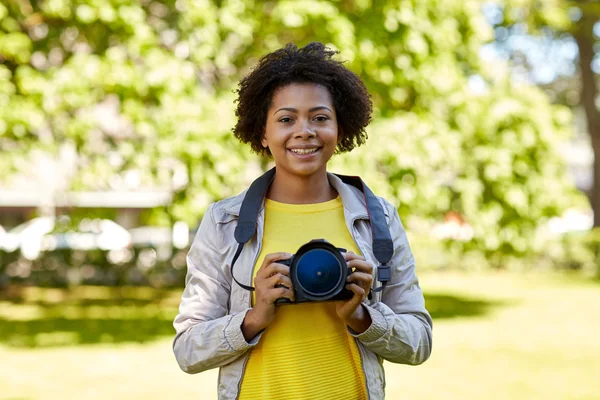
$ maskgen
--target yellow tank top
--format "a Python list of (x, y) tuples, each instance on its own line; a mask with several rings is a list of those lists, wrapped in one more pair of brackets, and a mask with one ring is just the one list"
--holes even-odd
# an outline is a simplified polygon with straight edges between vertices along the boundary
[[(263, 334), (258, 344), (252, 350), (246, 366), (239, 397), (243, 400), (324, 399), (363, 400), (367, 398), (365, 380), (360, 354), (355, 339), (347, 333), (346, 325), (337, 317), (334, 301), (322, 302), (311, 302), (278, 306), (276, 318)], [(266, 199), (265, 226), (261, 251), (254, 269), (254, 277), (267, 254), (281, 251), (295, 253), (300, 246), (313, 239), (325, 239), (337, 247), (345, 248), (360, 254), (345, 224), (342, 201), (338, 198), (324, 203), (298, 205), (281, 203)]]

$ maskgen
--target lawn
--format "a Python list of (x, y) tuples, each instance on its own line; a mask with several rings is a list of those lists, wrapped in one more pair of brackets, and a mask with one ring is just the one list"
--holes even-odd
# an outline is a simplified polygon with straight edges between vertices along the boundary
[[(600, 284), (562, 276), (542, 274), (487, 273), (471, 274), (428, 272), (420, 275), (428, 306), (434, 317), (434, 349), (431, 359), (421, 366), (413, 367), (386, 363), (387, 399), (600, 399)], [(60, 290), (31, 289), (5, 294), (0, 306), (0, 399), (70, 399), (159, 400), (181, 398), (216, 399), (217, 370), (189, 376), (180, 371), (171, 352), (172, 318), (176, 309), (178, 293), (128, 289), (113, 292), (103, 288), (82, 288), (68, 294)]]

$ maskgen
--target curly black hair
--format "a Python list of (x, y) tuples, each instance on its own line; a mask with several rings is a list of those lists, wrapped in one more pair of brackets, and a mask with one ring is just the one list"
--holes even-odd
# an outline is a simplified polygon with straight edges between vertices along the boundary
[(236, 113), (238, 120), (233, 130), (235, 137), (244, 143), (249, 143), (253, 151), (261, 155), (270, 156), (270, 151), (260, 144), (265, 129), (268, 111), (275, 91), (284, 86), (294, 83), (315, 83), (327, 88), (331, 96), (337, 117), (341, 137), (336, 152), (343, 153), (363, 144), (367, 138), (365, 128), (371, 122), (372, 104), (371, 97), (360, 77), (344, 66), (342, 62), (332, 59), (339, 52), (328, 48), (321, 43), (313, 42), (300, 49), (292, 43), (261, 58), (257, 66), (245, 77), (239, 83)]

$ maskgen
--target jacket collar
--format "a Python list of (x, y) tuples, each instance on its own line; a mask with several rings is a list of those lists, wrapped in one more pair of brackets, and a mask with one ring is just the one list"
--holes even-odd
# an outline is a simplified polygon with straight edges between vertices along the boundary
[[(362, 192), (356, 188), (346, 184), (339, 178), (335, 174), (328, 172), (327, 176), (330, 183), (338, 193), (342, 201), (347, 216), (352, 219), (359, 218), (359, 219), (368, 218), (368, 214), (366, 206), (366, 201)], [(239, 217), (240, 207), (248, 190), (245, 190), (237, 195), (223, 201), (227, 202), (223, 206), (224, 211), (232, 216)], [(260, 215), (264, 210), (264, 200), (259, 213)]]

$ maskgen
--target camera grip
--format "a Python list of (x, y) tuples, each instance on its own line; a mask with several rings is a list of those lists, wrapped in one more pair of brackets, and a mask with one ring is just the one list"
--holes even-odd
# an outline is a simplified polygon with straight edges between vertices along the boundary
[[(275, 301), (275, 305), (284, 304), (291, 304), (292, 302), (288, 298), (282, 297), (280, 298), (279, 298)], [(288, 287), (282, 284), (279, 284), (274, 287), (276, 288), (282, 288), (289, 289)]]
[[(276, 305), (287, 304), (292, 304), (291, 300), (287, 298), (282, 298), (277, 299), (274, 304)], [(288, 259), (274, 261), (276, 262), (287, 266), (290, 267), (292, 263), (293, 257), (292, 255), (292, 257)], [(274, 287), (279, 288), (284, 288), (289, 289), (286, 285), (279, 284)]]
[(281, 297), (283, 298), (279, 298), (275, 301), (275, 305), (287, 304), (291, 304), (292, 303), (290, 299)]

